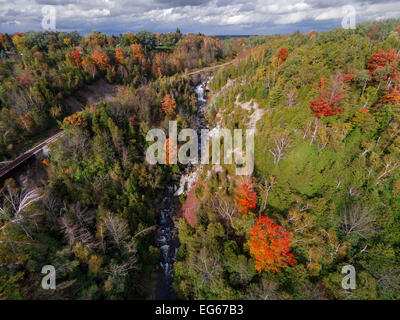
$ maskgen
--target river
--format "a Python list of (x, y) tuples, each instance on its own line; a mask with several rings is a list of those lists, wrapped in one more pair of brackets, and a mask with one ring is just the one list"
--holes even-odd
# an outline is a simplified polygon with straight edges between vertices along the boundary
[[(172, 182), (166, 188), (164, 192), (157, 221), (157, 241), (160, 252), (160, 256), (159, 269), (156, 287), (155, 300), (169, 300), (178, 299), (173, 289), (173, 279), (174, 271), (173, 266), (176, 261), (177, 252), (179, 248), (178, 231), (171, 218), (180, 210), (180, 203), (178, 197), (186, 189), (193, 185), (193, 178), (194, 166), (189, 164), (183, 169), (181, 178), (179, 184)], [(206, 95), (206, 90), (207, 82), (200, 82), (195, 88), (197, 108), (196, 119), (196, 130), (200, 140), (200, 130), (206, 127), (206, 121), (204, 117), (204, 112), (207, 104)], [(201, 145), (199, 140), (199, 146)]]

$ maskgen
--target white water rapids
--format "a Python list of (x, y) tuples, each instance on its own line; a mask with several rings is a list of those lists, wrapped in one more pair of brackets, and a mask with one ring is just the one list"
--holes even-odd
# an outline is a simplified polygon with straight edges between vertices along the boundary
[[(185, 172), (181, 177), (179, 186), (172, 184), (166, 187), (161, 204), (159, 217), (157, 223), (157, 241), (160, 252), (160, 271), (157, 282), (155, 299), (164, 300), (177, 299), (172, 287), (174, 271), (173, 266), (175, 261), (179, 246), (179, 242), (177, 236), (177, 229), (171, 218), (174, 213), (179, 209), (179, 202), (176, 197), (182, 194), (193, 186), (197, 179), (197, 172), (192, 165), (187, 165)], [(205, 122), (203, 114), (207, 103), (205, 96), (205, 91), (206, 83), (200, 83), (195, 88), (196, 99), (197, 103), (196, 126), (195, 130), (199, 133), (201, 129), (206, 128)]]

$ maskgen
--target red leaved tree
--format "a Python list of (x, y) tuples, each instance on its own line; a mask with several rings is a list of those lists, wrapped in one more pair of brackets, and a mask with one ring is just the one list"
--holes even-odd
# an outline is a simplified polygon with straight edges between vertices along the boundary
[(339, 74), (335, 79), (330, 85), (326, 86), (325, 81), (327, 79), (321, 79), (321, 83), (319, 87), (319, 97), (313, 100), (311, 104), (312, 114), (316, 114), (318, 118), (339, 114), (343, 113), (343, 109), (341, 106), (344, 96), (343, 77)]
[(72, 61), (77, 67), (81, 67), (82, 61), (82, 59), (78, 50), (73, 50), (72, 52), (68, 53), (68, 55)]
[(354, 74), (352, 73), (348, 73), (350, 74), (344, 74), (342, 77), (342, 81), (345, 82), (351, 82), (354, 78)]
[(251, 180), (251, 178), (236, 189), (234, 200), (239, 211), (243, 214), (247, 214), (250, 209), (254, 209), (256, 208), (257, 196), (255, 191), (254, 190), (254, 185)]
[(273, 272), (275, 273), (280, 271), (282, 267), (291, 266), (297, 263), (290, 251), (292, 233), (286, 231), (285, 229), (278, 225), (274, 224), (273, 220), (264, 216), (260, 216), (258, 219), (256, 224), (249, 230), (250, 236), (249, 244), (250, 246), (250, 254), (255, 261), (255, 268), (260, 274), (262, 271)]
[(389, 49), (386, 51), (379, 49), (377, 53), (373, 54), (367, 64), (370, 73), (373, 77), (374, 81), (380, 82), (379, 83), (378, 89), (381, 85), (383, 80), (387, 82), (384, 90), (386, 93), (382, 98), (382, 102), (385, 103), (396, 104), (400, 102), (399, 81), (399, 70), (400, 56), (395, 49)]
[(400, 56), (395, 49), (389, 49), (386, 51), (379, 49), (377, 53), (373, 54), (367, 64), (367, 66), (371, 75), (374, 75), (378, 69), (383, 69), (387, 68), (388, 72), (388, 78), (392, 78), (396, 77), (398, 70), (398, 65), (400, 60)]
[(281, 48), (277, 56), (278, 58), (278, 66), (282, 64), (282, 63), (286, 61), (287, 58), (289, 53), (288, 52), (287, 48)]

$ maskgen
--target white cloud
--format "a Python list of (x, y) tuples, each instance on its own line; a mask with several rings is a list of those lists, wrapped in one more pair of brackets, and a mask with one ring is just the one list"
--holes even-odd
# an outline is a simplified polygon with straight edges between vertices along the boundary
[(294, 12), (296, 13), (291, 13), (284, 16), (280, 16), (275, 22), (277, 24), (292, 24), (305, 20), (308, 16), (309, 15), (305, 12)]
[(321, 13), (316, 16), (315, 19), (316, 20), (318, 21), (321, 20), (338, 19), (343, 17), (343, 15), (342, 8), (330, 8), (332, 9), (325, 10)]
[(266, 33), (293, 30), (306, 25), (308, 29), (340, 27), (343, 14), (342, 9), (343, 5), (352, 5), (356, 8), (357, 22), (379, 18), (400, 17), (400, 7), (397, 1), (389, 0), (385, 1), (359, 0), (278, 0), (197, 0), (88, 0), (84, 1), (72, 0), (18, 0), (10, 1), (0, 0), (0, 26), (5, 32), (35, 30), (40, 30), (42, 17), (41, 8), (45, 5), (55, 5), (57, 9), (57, 28), (75, 29), (86, 32), (95, 29), (118, 33), (128, 30), (135, 31), (144, 28), (155, 31), (168, 31), (173, 30), (178, 26), (187, 31), (215, 33), (227, 33), (231, 31), (241, 33), (241, 29), (245, 28), (247, 32), (262, 32)]

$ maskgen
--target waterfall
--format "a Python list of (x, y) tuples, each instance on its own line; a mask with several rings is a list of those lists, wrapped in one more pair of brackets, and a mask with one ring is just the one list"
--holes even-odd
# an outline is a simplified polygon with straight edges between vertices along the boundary
[[(174, 271), (173, 266), (175, 261), (179, 246), (179, 242), (177, 238), (177, 229), (174, 224), (171, 217), (179, 208), (179, 203), (177, 196), (183, 193), (186, 187), (190, 188), (189, 182), (193, 182), (194, 173), (192, 166), (187, 165), (185, 174), (182, 174), (179, 187), (174, 184), (168, 185), (163, 194), (159, 216), (157, 222), (157, 243), (160, 250), (160, 271), (158, 275), (156, 290), (155, 299), (160, 300), (164, 300), (177, 299), (172, 287)], [(195, 88), (196, 99), (198, 108), (196, 116), (196, 131), (200, 132), (201, 129), (206, 127), (203, 114), (207, 103), (205, 96), (206, 92), (206, 83), (199, 83)]]

